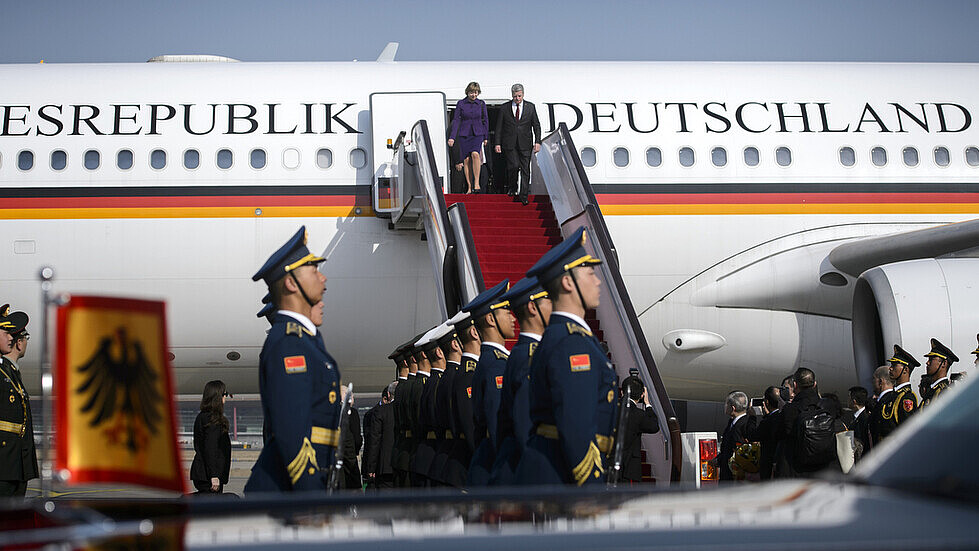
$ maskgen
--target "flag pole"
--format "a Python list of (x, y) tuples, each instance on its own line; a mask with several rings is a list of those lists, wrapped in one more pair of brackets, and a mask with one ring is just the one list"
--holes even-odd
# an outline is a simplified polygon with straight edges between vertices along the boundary
[[(55, 433), (54, 420), (52, 413), (52, 399), (53, 381), (50, 350), (50, 331), (49, 310), (52, 305), (59, 305), (65, 302), (64, 297), (56, 295), (52, 298), (54, 270), (51, 266), (43, 266), (39, 272), (39, 278), (41, 282), (42, 302), (42, 325), (40, 367), (41, 375), (41, 408), (40, 425), (42, 437), (40, 477), (42, 498), (50, 497), (54, 474), (53, 464), (54, 458), (51, 452), (52, 440)], [(49, 428), (49, 434), (44, 433), (45, 428)]]

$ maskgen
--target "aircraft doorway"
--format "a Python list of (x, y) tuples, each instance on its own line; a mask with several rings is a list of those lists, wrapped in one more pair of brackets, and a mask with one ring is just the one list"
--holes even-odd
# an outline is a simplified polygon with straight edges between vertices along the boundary
[[(480, 189), (482, 193), (489, 193), (500, 194), (505, 193), (506, 164), (503, 155), (495, 153), (493, 146), (497, 119), (502, 105), (508, 100), (491, 99), (486, 101), (490, 133), (488, 143), (483, 149), (483, 164), (480, 173)], [(451, 132), (451, 123), (455, 115), (455, 108), (458, 98), (447, 102), (447, 126), (444, 144), (446, 145), (450, 162), (450, 187), (451, 193), (465, 193), (467, 186), (466, 178), (462, 167), (458, 143), (452, 148), (447, 147), (447, 141)]]

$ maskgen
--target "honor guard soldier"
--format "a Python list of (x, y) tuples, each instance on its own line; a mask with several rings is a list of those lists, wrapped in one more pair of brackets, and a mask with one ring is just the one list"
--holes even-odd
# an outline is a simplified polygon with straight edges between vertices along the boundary
[(511, 310), (516, 315), (521, 331), (517, 342), (512, 349), (505, 367), (501, 400), (498, 415), (497, 455), (494, 463), (490, 481), (492, 485), (514, 485), (517, 465), (532, 428), (530, 418), (528, 388), (524, 383), (529, 379), (529, 362), (541, 339), (551, 313), (551, 302), (535, 278), (524, 278), (512, 287), (501, 299), (510, 303)]
[(936, 397), (949, 388), (949, 379), (948, 374), (951, 364), (959, 360), (957, 356), (937, 339), (930, 339), (931, 351), (924, 355), (927, 359), (925, 366), (926, 372), (931, 382), (925, 390), (922, 396), (922, 407), (929, 406)]
[(584, 318), (586, 310), (599, 306), (601, 282), (592, 267), (602, 262), (585, 252), (586, 234), (582, 228), (547, 253), (528, 271), (527, 276), (537, 278), (552, 300), (553, 310), (548, 325), (531, 361), (529, 386), (531, 420), (534, 427), (518, 466), (516, 479), (518, 484), (605, 483), (605, 457), (611, 450), (617, 403), (617, 377), (600, 343), (590, 330)]
[(436, 485), (449, 485), (447, 474), (447, 462), (454, 440), (455, 424), (452, 417), (451, 403), (453, 386), (462, 358), (462, 348), (456, 336), (454, 326), (447, 321), (440, 326), (440, 330), (436, 333), (435, 338), (444, 360), (444, 371), (438, 381), (435, 392), (433, 411), (433, 426), (436, 436), (436, 453), (428, 474), (430, 480)]
[(306, 227), (301, 227), (297, 233), (272, 255), (253, 277), (255, 281), (264, 280), (271, 292), (271, 301), (278, 307), (260, 356), (259, 383), (264, 416), (268, 424), (269, 438), (254, 466), (244, 489), (246, 493), (269, 491), (306, 491), (327, 489), (328, 470), (332, 465), (339, 436), (338, 425), (341, 411), (340, 376), (337, 364), (327, 351), (317, 325), (322, 319), (322, 300), (326, 279), (317, 266), (325, 260), (306, 249)]
[(475, 448), (475, 443), (473, 412), (473, 378), (479, 358), (481, 343), (479, 334), (469, 313), (462, 310), (447, 323), (453, 325), (462, 347), (461, 363), (453, 383), (451, 405), (454, 429), (454, 442), (446, 466), (447, 483), (454, 487), (461, 488), (465, 487), (472, 458)]
[(421, 487), (426, 487), (430, 486), (427, 475), (435, 452), (433, 447), (435, 436), (433, 431), (429, 442), (428, 417), (427, 413), (428, 405), (427, 399), (435, 386), (432, 380), (432, 365), (425, 349), (433, 344), (429, 340), (431, 329), (422, 335), (415, 343), (415, 356), (417, 367), (415, 384), (411, 398), (412, 431), (415, 437), (416, 446), (410, 462), (410, 468), (412, 480), (412, 486)]
[(429, 476), (437, 451), (437, 445), (438, 437), (436, 433), (435, 411), (436, 393), (438, 385), (445, 369), (445, 357), (439, 347), (438, 340), (444, 326), (440, 325), (429, 330), (416, 344), (422, 353), (422, 361), (419, 368), (419, 374), (423, 376), (423, 370), (427, 370), (428, 376), (421, 379), (423, 387), (419, 403), (417, 428), (419, 432), (418, 445), (412, 466), (412, 472), (417, 475), (423, 486), (430, 487), (436, 485)]
[(25, 312), (10, 313), (8, 304), (0, 307), (0, 360), (0, 496), (21, 497), (26, 496), (27, 482), (38, 477), (38, 469), (29, 397), (23, 383), (22, 375), (16, 363), (24, 355), (29, 337), (26, 329), (29, 319)]
[(398, 384), (395, 390), (394, 402), (395, 430), (395, 443), (392, 466), (394, 473), (394, 487), (410, 487), (410, 482), (409, 472), (411, 453), (410, 437), (411, 433), (408, 427), (408, 416), (407, 405), (410, 392), (410, 371), (409, 360), (413, 343), (418, 339), (414, 339), (399, 346), (393, 355), (398, 368)]
[(472, 383), (473, 417), (475, 439), (475, 451), (470, 465), (468, 482), (470, 487), (488, 485), (496, 453), (497, 421), (505, 368), (509, 353), (504, 344), (506, 339), (514, 337), (514, 319), (506, 301), (500, 298), (509, 288), (509, 280), (505, 280), (483, 292), (462, 309), (469, 312), (479, 333), (482, 344), (479, 359)]
[(898, 345), (894, 345), (894, 355), (888, 361), (890, 365), (890, 376), (894, 383), (895, 400), (892, 409), (895, 419), (898, 425), (906, 421), (918, 408), (918, 399), (912, 389), (910, 381), (910, 376), (913, 369), (922, 365), (916, 359)]
[(869, 425), (873, 446), (877, 446), (885, 438), (898, 426), (894, 410), (896, 394), (893, 389), (893, 382), (890, 376), (890, 366), (880, 366), (873, 372), (873, 386), (877, 398), (869, 421)]

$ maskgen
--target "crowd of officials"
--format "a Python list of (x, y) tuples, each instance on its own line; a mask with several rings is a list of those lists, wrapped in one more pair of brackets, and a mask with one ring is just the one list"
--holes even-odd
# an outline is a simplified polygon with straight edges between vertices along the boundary
[[(260, 356), (259, 382), (266, 425), (266, 442), (245, 487), (245, 492), (332, 489), (330, 482), (342, 470), (340, 486), (359, 489), (361, 476), (374, 488), (446, 486), (461, 488), (515, 484), (604, 484), (614, 471), (623, 482), (641, 480), (639, 435), (659, 431), (659, 424), (640, 379), (631, 375), (620, 384), (606, 353), (584, 319), (585, 311), (599, 306), (601, 282), (593, 270), (601, 261), (586, 253), (583, 228), (543, 255), (516, 285), (504, 281), (478, 295), (456, 315), (397, 347), (390, 356), (397, 367), (397, 379), (383, 390), (380, 402), (364, 416), (365, 446), (360, 470), (355, 463), (360, 430), (352, 422), (354, 409), (345, 403), (338, 367), (325, 348), (317, 327), (321, 323), (325, 278), (316, 266), (324, 260), (308, 251), (303, 227), (253, 276), (269, 285), (268, 305), (259, 315), (267, 315), (272, 325)], [(520, 335), (511, 351), (504, 344), (514, 337), (519, 322)], [(623, 435), (617, 454), (614, 450), (615, 434)]]
[[(848, 412), (836, 394), (819, 392), (815, 372), (802, 367), (784, 379), (780, 385), (767, 387), (760, 406), (749, 407), (748, 395), (739, 391), (731, 392), (725, 399), (725, 414), (730, 418), (723, 431), (718, 460), (720, 480), (765, 480), (776, 478), (805, 477), (826, 469), (846, 471), (867, 452), (885, 439), (916, 412), (937, 400), (963, 373), (950, 373), (950, 367), (960, 359), (946, 346), (936, 339), (932, 339), (917, 394), (910, 381), (913, 370), (921, 366), (920, 362), (897, 344), (887, 365), (880, 366), (873, 372), (873, 394), (860, 385), (848, 390)], [(979, 365), (979, 347), (973, 352)]]

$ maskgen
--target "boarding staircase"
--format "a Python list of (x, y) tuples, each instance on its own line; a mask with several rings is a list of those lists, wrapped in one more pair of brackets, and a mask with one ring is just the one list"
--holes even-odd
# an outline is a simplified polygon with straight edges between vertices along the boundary
[(617, 253), (569, 133), (564, 124), (544, 139), (541, 151), (534, 156), (546, 192), (531, 196), (526, 206), (505, 195), (444, 195), (444, 183), (436, 165), (435, 150), (424, 119), (394, 140), (392, 161), (379, 169), (373, 187), (373, 206), (376, 216), (389, 219), (389, 227), (395, 230), (423, 230), (427, 237), (443, 319), (449, 317), (481, 291), (507, 278), (515, 284), (545, 251), (581, 227), (586, 227), (590, 237), (585, 245), (587, 253), (604, 261), (595, 269), (604, 286), (601, 305), (585, 317), (608, 351), (620, 379), (636, 372), (646, 386), (660, 422), (660, 433), (643, 436), (644, 476), (662, 485), (679, 480), (681, 458), (680, 431), (674, 412), (640, 326), (619, 269)]

